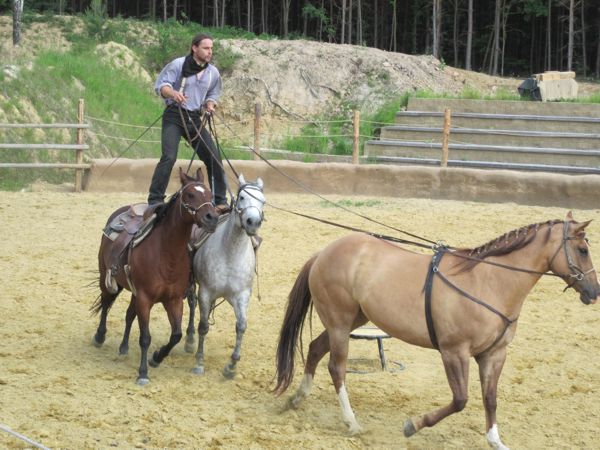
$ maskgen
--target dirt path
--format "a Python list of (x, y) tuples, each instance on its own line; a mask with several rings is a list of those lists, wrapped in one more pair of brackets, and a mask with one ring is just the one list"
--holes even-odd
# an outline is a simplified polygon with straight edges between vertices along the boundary
[[(52, 448), (262, 448), (487, 448), (477, 368), (473, 362), (469, 387), (470, 401), (464, 411), (406, 440), (401, 432), (404, 419), (449, 402), (450, 393), (437, 352), (413, 347), (391, 339), (384, 341), (387, 359), (405, 364), (405, 370), (385, 373), (377, 370), (377, 350), (374, 342), (351, 341), (351, 367), (374, 370), (369, 374), (347, 374), (350, 399), (365, 433), (359, 437), (346, 437), (338, 405), (325, 363), (318, 367), (313, 394), (298, 411), (280, 412), (287, 398), (276, 398), (270, 393), (274, 371), (274, 352), (287, 294), (302, 263), (315, 251), (346, 232), (268, 208), (262, 232), (264, 242), (259, 254), (260, 300), (254, 292), (238, 376), (234, 381), (224, 381), (220, 373), (232, 349), (234, 337), (233, 313), (227, 304), (218, 308), (207, 342), (206, 376), (198, 377), (189, 373), (194, 361), (180, 343), (159, 369), (150, 369), (151, 383), (143, 389), (134, 384), (139, 363), (138, 332), (134, 325), (129, 357), (117, 357), (127, 299), (119, 297), (109, 317), (107, 342), (99, 350), (90, 344), (98, 321), (87, 312), (96, 296), (96, 254), (104, 221), (116, 206), (144, 200), (141, 194), (6, 193), (0, 191), (0, 284), (3, 293), (0, 308), (0, 423)], [(504, 442), (515, 449), (554, 448), (597, 448), (597, 424), (600, 413), (600, 356), (596, 350), (600, 307), (584, 307), (573, 292), (562, 293), (562, 282), (548, 278), (539, 283), (525, 304), (499, 387), (499, 427)], [(565, 209), (468, 202), (335, 197), (363, 213), (389, 224), (456, 245), (476, 246), (519, 226), (565, 216)], [(306, 195), (268, 194), (268, 199), (274, 204), (337, 221), (384, 232)], [(152, 318), (152, 348), (168, 340), (168, 322), (162, 308), (154, 308)], [(600, 244), (600, 210), (574, 211), (577, 220), (597, 219), (589, 228), (589, 239)], [(25, 444), (0, 431), (0, 448), (25, 448)]]

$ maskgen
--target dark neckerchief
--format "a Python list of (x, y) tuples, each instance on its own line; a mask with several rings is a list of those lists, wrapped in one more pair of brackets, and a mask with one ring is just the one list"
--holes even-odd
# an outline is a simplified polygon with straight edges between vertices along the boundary
[(185, 58), (182, 69), (182, 77), (186, 78), (196, 74), (202, 71), (208, 67), (208, 63), (201, 65), (196, 62), (191, 54), (188, 54)]

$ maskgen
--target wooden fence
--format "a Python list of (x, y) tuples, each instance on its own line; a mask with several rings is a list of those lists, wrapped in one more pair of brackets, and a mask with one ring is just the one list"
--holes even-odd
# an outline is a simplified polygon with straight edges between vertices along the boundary
[(90, 128), (89, 124), (83, 123), (84, 119), (84, 100), (80, 99), (78, 105), (77, 119), (77, 124), (54, 123), (56, 124), (36, 124), (32, 123), (12, 124), (6, 124), (0, 123), (0, 128), (55, 129), (77, 129), (76, 144), (55, 144), (51, 143), (45, 144), (17, 143), (0, 143), (0, 149), (44, 150), (64, 150), (75, 151), (76, 163), (65, 163), (61, 162), (51, 163), (0, 163), (0, 168), (26, 168), (43, 169), (47, 168), (54, 169), (75, 169), (75, 191), (79, 193), (82, 189), (83, 170), (91, 168), (91, 164), (83, 162), (83, 151), (89, 149), (88, 145), (84, 144), (84, 130)]

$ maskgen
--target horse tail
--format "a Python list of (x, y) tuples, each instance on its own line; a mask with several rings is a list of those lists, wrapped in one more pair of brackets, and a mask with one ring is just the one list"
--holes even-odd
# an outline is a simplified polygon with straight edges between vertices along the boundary
[(298, 276), (288, 296), (288, 303), (280, 334), (276, 357), (277, 361), (277, 384), (274, 390), (276, 395), (282, 394), (289, 386), (293, 378), (294, 372), (294, 355), (300, 335), (301, 336), (304, 323), (311, 301), (311, 294), (308, 282), (309, 275), (317, 255), (315, 255), (305, 263)]
[[(98, 314), (102, 309), (106, 308), (107, 312), (111, 308), (119, 293), (109, 295), (102, 293), (98, 295), (98, 296), (90, 308), (90, 313), (92, 316)], [(119, 289), (120, 294), (121, 289)]]

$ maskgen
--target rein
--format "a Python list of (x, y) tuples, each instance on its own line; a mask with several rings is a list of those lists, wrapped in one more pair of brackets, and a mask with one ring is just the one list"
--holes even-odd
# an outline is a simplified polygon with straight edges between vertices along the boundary
[[(494, 342), (478, 355), (483, 354), (496, 345), (506, 333), (509, 327), (519, 318), (511, 319), (487, 303), (473, 296), (449, 280), (439, 269), (439, 265), (442, 258), (445, 253), (450, 253), (457, 257), (462, 257), (466, 259), (475, 260), (509, 270), (543, 276), (544, 275), (558, 276), (568, 283), (563, 292), (573, 287), (576, 282), (583, 280), (585, 276), (595, 270), (593, 267), (587, 271), (582, 271), (576, 264), (575, 265), (566, 245), (568, 241), (582, 239), (575, 236), (568, 236), (568, 225), (569, 221), (563, 221), (563, 237), (561, 243), (548, 262), (549, 271), (553, 262), (563, 248), (570, 273), (566, 275), (560, 275), (547, 271), (543, 272), (509, 266), (504, 264), (491, 262), (465, 255), (459, 255), (449, 251), (448, 247), (441, 245), (434, 249), (435, 252), (430, 263), (425, 283), (423, 290), (425, 295), (425, 315), (428, 331), (432, 345), (435, 349), (439, 350), (439, 345), (434, 325), (431, 306), (431, 299), (433, 279), (436, 275), (448, 286), (469, 300), (487, 309), (502, 319), (505, 325), (503, 330), (494, 341)], [(567, 281), (568, 277), (574, 280), (570, 283)]]

